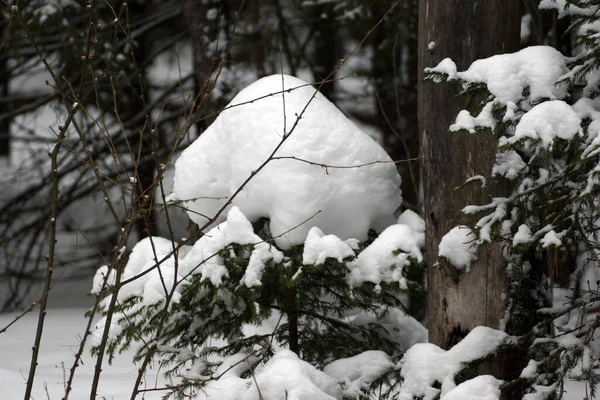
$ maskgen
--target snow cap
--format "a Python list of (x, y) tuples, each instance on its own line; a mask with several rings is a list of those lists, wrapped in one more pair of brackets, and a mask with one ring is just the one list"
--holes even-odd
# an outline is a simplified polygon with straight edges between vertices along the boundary
[[(326, 234), (334, 234), (343, 239), (354, 238), (365, 240), (370, 227), (380, 231), (394, 222), (393, 213), (401, 202), (400, 179), (395, 165), (385, 151), (312, 86), (297, 78), (285, 75), (274, 75), (259, 80), (240, 92), (205, 132), (184, 151), (176, 163), (173, 194), (172, 198), (183, 201), (191, 219), (202, 226), (219, 211), (247, 178), (256, 173), (244, 188), (232, 201), (251, 222), (265, 216), (270, 219), (270, 228), (278, 246), (284, 248), (303, 243), (311, 227), (317, 226)], [(260, 167), (281, 143), (272, 160), (258, 172)], [(215, 222), (221, 222), (228, 213), (223, 212)]]

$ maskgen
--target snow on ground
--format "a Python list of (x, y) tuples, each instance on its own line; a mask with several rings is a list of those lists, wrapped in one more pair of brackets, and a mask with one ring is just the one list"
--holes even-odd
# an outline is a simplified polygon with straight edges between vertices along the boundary
[[(49, 309), (46, 321), (33, 393), (33, 399), (38, 400), (42, 399), (59, 400), (64, 396), (64, 383), (68, 377), (68, 369), (71, 365), (86, 323), (84, 315), (87, 310), (82, 308)], [(0, 336), (0, 399), (7, 400), (23, 399), (37, 320), (37, 311), (25, 316)], [(136, 366), (131, 363), (132, 351), (116, 356), (112, 365), (104, 364), (99, 394), (108, 400), (129, 399), (136, 376)], [(283, 351), (276, 362), (270, 364), (267, 374), (277, 374), (281, 377), (276, 383), (282, 387), (293, 388), (297, 384), (313, 382), (324, 388), (329, 381), (326, 375), (307, 366), (288, 352)], [(77, 369), (71, 399), (75, 400), (88, 398), (93, 375), (95, 359), (86, 351), (83, 355), (83, 364)], [(457, 395), (464, 393), (474, 393), (475, 389), (480, 390), (484, 380), (491, 380), (480, 376), (480, 380), (458, 386), (447, 393), (444, 398), (452, 399), (465, 398)], [(567, 382), (565, 400), (581, 400), (585, 393), (583, 384), (575, 382)], [(341, 366), (336, 364), (336, 370), (348, 370), (348, 381), (357, 380), (357, 376), (365, 377), (369, 370), (359, 371), (355, 370), (356, 362)], [(165, 385), (166, 381), (157, 375), (160, 371), (155, 368), (150, 371), (144, 384), (148, 388)], [(284, 366), (287, 370), (305, 368), (301, 378), (293, 382), (285, 382), (285, 376), (278, 368)], [(16, 313), (0, 315), (0, 330), (13, 320)], [(161, 392), (148, 392), (144, 395), (146, 400), (160, 399)], [(431, 357), (424, 358), (423, 363), (435, 363), (439, 356), (435, 354)], [(378, 354), (374, 359), (380, 365), (386, 361)], [(232, 375), (230, 383), (236, 380), (247, 381)], [(349, 359), (353, 361), (364, 359), (365, 355)], [(367, 359), (363, 365), (374, 367)], [(253, 392), (246, 391), (248, 397)], [(425, 369), (419, 374), (423, 376)], [(486, 399), (495, 397), (480, 397)], [(218, 399), (222, 397), (208, 397)]]
[[(32, 398), (36, 400), (45, 399), (56, 400), (64, 398), (65, 386), (73, 360), (86, 326), (85, 308), (65, 308), (63, 309), (50, 309), (47, 314)], [(0, 399), (7, 400), (23, 399), (25, 391), (38, 315), (37, 311), (28, 314), (0, 335)], [(132, 352), (127, 352), (116, 356), (112, 365), (104, 364), (100, 382), (99, 399), (104, 398), (110, 400), (129, 399), (136, 378), (137, 368), (131, 362)], [(89, 394), (96, 361), (87, 350), (83, 355), (82, 364), (77, 370), (70, 398), (74, 400), (89, 398)], [(144, 384), (148, 388), (165, 384), (165, 379), (157, 377), (158, 369), (151, 369)], [(0, 315), (0, 329), (12, 322), (17, 314), (12, 313)], [(145, 396), (146, 400), (160, 399), (161, 392), (148, 392)]]

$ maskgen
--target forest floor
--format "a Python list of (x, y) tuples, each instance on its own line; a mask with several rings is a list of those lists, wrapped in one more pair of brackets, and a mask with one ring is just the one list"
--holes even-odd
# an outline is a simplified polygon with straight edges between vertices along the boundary
[[(50, 308), (47, 315), (34, 388), (31, 396), (35, 400), (58, 400), (63, 398), (71, 367), (87, 322), (85, 315), (87, 308)], [(35, 311), (24, 316), (0, 336), (0, 400), (18, 400), (23, 398), (25, 391), (38, 315)], [(116, 356), (110, 366), (105, 359), (100, 382), (99, 399), (114, 400), (129, 399), (136, 378), (137, 368), (132, 362), (133, 351), (130, 350)], [(76, 400), (88, 398), (96, 361), (87, 349), (82, 355), (82, 364), (77, 369), (70, 398)], [(563, 400), (582, 400), (585, 396), (585, 388), (583, 384), (571, 381), (566, 384), (567, 392)], [(147, 374), (144, 384), (145, 388), (164, 387), (166, 380), (160, 376), (160, 370), (154, 367)], [(0, 329), (13, 321), (18, 313), (0, 314)], [(144, 399), (149, 400), (160, 399), (164, 392), (145, 392)]]
[[(46, 317), (32, 398), (36, 400), (58, 400), (64, 397), (66, 384), (72, 364), (87, 323), (85, 316), (87, 309), (83, 308), (50, 308)], [(0, 336), (0, 399), (7, 400), (23, 399), (31, 358), (31, 351), (36, 330), (38, 313), (34, 311), (24, 316)], [(115, 357), (110, 366), (105, 358), (100, 382), (99, 399), (113, 400), (129, 399), (137, 374), (137, 368), (132, 362), (133, 351), (127, 351)], [(70, 400), (88, 399), (94, 372), (96, 360), (86, 348), (82, 356), (82, 362), (76, 371)], [(155, 368), (148, 372), (144, 385), (149, 388), (159, 386), (164, 387), (165, 381)], [(13, 321), (18, 313), (0, 314), (0, 329)], [(147, 400), (160, 399), (164, 392), (147, 392), (143, 398)]]

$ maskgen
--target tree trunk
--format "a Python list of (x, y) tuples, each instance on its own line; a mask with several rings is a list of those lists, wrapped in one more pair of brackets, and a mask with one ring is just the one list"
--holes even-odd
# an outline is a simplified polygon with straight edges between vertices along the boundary
[[(336, 35), (336, 29), (333, 8), (330, 4), (322, 4), (318, 6), (314, 6), (312, 11), (313, 17), (316, 22), (313, 28), (316, 30), (315, 47), (313, 62), (313, 69), (315, 82), (318, 82), (326, 78), (337, 66), (341, 55), (339, 54), (340, 44), (337, 40)], [(330, 100), (334, 101), (335, 84), (332, 82), (324, 85), (320, 88), (320, 92)]]
[[(7, 161), (7, 166), (10, 159), (10, 126), (11, 118), (5, 118), (0, 121), (0, 157), (5, 157)], [(0, 97), (7, 97), (9, 93), (10, 71), (9, 73), (8, 65), (7, 50), (0, 52)], [(8, 23), (6, 16), (2, 15), (0, 18), (0, 31), (5, 33)], [(4, 104), (4, 111), (8, 111), (7, 108), (11, 108), (13, 104)]]
[(288, 325), (288, 345), (290, 350), (297, 354), (299, 353), (298, 323), (298, 306), (297, 293), (295, 288), (288, 288), (288, 307), (287, 311)]
[[(498, 141), (490, 135), (452, 136), (445, 134), (459, 111), (468, 107), (467, 99), (453, 99), (456, 90), (442, 85), (423, 82), (423, 68), (436, 66), (443, 58), (450, 57), (455, 61), (459, 70), (464, 70), (475, 60), (496, 54), (518, 51), (520, 41), (519, 31), (520, 25), (519, 2), (515, 0), (422, 0), (419, 9), (419, 125), (421, 145), (427, 243), (429, 341), (447, 349), (459, 341), (474, 327), (480, 325), (499, 328), (505, 309), (502, 295), (505, 290), (505, 262), (498, 242), (480, 247), (478, 260), (472, 264), (469, 272), (460, 273), (437, 258), (439, 241), (451, 228), (459, 224), (473, 222), (460, 215), (460, 209), (469, 204), (479, 204), (489, 199), (488, 194), (474, 183), (455, 191), (470, 177), (476, 175), (490, 176)], [(494, 195), (500, 195), (501, 188), (494, 188)], [(439, 260), (441, 267), (434, 266)]]

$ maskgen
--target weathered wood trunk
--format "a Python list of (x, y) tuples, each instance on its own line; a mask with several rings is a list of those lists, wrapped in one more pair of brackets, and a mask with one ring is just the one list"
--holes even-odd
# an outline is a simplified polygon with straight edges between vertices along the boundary
[(465, 183), (466, 178), (476, 175), (489, 176), (494, 160), (497, 142), (492, 136), (484, 135), (465, 136), (447, 135), (447, 130), (460, 110), (469, 108), (468, 99), (461, 100), (453, 98), (458, 88), (423, 82), (423, 68), (436, 66), (443, 58), (450, 57), (455, 61), (459, 70), (465, 70), (474, 60), (519, 50), (519, 0), (421, 0), (419, 11), (419, 125), (421, 145), (425, 216), (427, 231), (428, 302), (429, 341), (443, 348), (449, 348), (463, 337), (475, 326), (482, 325), (498, 328), (504, 315), (505, 265), (499, 244), (495, 243), (480, 248), (478, 260), (472, 264), (469, 272), (459, 274), (442, 260), (440, 268), (436, 268), (439, 241), (452, 227), (467, 221), (459, 212), (465, 205), (482, 203), (490, 198), (477, 184), (467, 185), (459, 190), (454, 189)]

